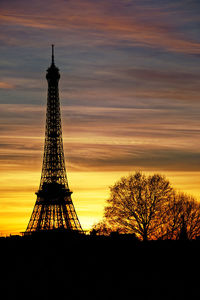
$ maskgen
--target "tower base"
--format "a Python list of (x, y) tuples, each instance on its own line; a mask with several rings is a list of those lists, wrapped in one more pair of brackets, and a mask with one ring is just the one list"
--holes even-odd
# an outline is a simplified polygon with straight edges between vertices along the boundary
[(65, 230), (69, 232), (70, 231), (83, 232), (82, 228), (76, 213), (72, 200), (70, 195), (64, 196), (60, 195), (60, 197), (48, 198), (38, 195), (31, 217), (28, 225), (26, 231), (26, 235), (33, 232), (37, 232), (50, 230), (57, 231), (61, 231)]

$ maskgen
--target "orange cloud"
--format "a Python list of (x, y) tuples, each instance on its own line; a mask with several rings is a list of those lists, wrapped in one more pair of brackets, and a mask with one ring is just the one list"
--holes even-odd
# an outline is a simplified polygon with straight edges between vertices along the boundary
[(4, 82), (0, 81), (0, 89), (13, 89), (16, 87), (10, 83), (6, 82)]
[[(198, 132), (198, 127), (193, 115), (193, 120), (189, 124), (185, 124), (185, 113), (188, 117), (187, 105), (184, 111), (178, 115), (179, 107), (166, 109), (159, 108), (126, 108), (70, 106), (66, 107), (62, 107), (64, 145), (67, 159), (67, 163), (72, 171), (97, 170), (128, 170), (130, 166), (135, 167), (139, 166), (149, 168), (155, 167), (159, 169), (178, 170), (199, 170), (198, 158), (199, 154), (198, 150), (200, 146), (197, 138)], [(15, 170), (19, 169), (32, 171), (41, 169), (43, 145), (44, 141), (45, 113), (39, 106), (17, 105), (1, 105), (1, 115), (2, 124), (0, 127), (0, 133), (1, 141), (0, 150), (1, 170)], [(171, 117), (171, 123), (169, 120), (169, 114)]]

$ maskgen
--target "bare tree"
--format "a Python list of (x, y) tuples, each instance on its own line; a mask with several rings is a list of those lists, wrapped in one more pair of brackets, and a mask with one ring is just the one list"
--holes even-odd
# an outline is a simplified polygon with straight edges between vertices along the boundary
[(133, 233), (141, 239), (145, 240), (158, 237), (158, 233), (162, 234), (161, 228), (164, 227), (164, 222), (167, 221), (165, 217), (166, 211), (169, 207), (169, 203), (173, 194), (173, 190), (168, 180), (164, 176), (157, 174), (148, 177), (140, 172), (136, 172), (135, 174), (127, 177), (122, 177), (114, 186), (110, 187), (110, 197), (107, 201), (107, 205), (105, 208), (105, 212), (104, 216), (107, 222), (114, 227), (120, 227), (124, 232)]
[(193, 239), (200, 235), (200, 204), (192, 197), (184, 193), (178, 193), (174, 191), (172, 195), (171, 199), (168, 203), (168, 207), (166, 208), (166, 212), (163, 216), (164, 220), (163, 225), (160, 227), (156, 237), (164, 239)]
[(181, 227), (185, 226), (185, 228), (188, 239), (194, 239), (199, 236), (200, 236), (200, 204), (192, 197), (188, 195), (182, 193), (177, 195), (177, 201), (179, 204), (181, 214), (179, 214), (179, 218), (178, 222), (179, 226), (177, 233), (177, 239), (180, 235), (181, 229), (184, 229)]

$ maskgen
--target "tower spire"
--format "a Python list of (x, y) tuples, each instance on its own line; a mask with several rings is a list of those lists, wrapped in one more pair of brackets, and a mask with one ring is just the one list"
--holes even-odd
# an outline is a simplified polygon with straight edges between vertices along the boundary
[(52, 44), (52, 65), (54, 65), (54, 44)]

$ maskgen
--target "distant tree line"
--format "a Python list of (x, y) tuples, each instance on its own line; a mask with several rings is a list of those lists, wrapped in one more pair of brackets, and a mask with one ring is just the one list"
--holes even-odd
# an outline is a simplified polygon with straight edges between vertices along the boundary
[(132, 234), (144, 241), (154, 239), (194, 239), (200, 236), (200, 205), (193, 197), (183, 193), (178, 192), (173, 188), (168, 180), (163, 176), (159, 174), (155, 174), (151, 176), (147, 176), (137, 171), (136, 173), (127, 177), (123, 177), (110, 188), (110, 196), (104, 209), (104, 215), (103, 220), (93, 226), (90, 234), (107, 235), (113, 232)]

